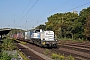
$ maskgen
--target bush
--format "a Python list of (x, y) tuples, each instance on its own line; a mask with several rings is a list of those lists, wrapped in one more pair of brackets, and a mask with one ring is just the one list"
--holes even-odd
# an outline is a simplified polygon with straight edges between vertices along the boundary
[(3, 48), (1, 49), (6, 50), (14, 50), (16, 48), (13, 41), (11, 39), (7, 38), (3, 40), (2, 46)]
[(7, 54), (4, 50), (1, 54), (0, 59), (1, 60), (11, 60), (12, 56)]
[(54, 53), (52, 53), (51, 57), (52, 55), (52, 59), (57, 59), (58, 58), (58, 54)]
[(59, 55), (59, 59), (61, 60), (65, 60), (65, 57), (63, 55)]
[(50, 51), (47, 49), (46, 49), (44, 53), (47, 55)]
[(78, 42), (81, 43), (84, 41), (80, 39), (79, 38)]
[(67, 59), (70, 60), (74, 60), (74, 56), (73, 58), (70, 54), (70, 57), (69, 55)]

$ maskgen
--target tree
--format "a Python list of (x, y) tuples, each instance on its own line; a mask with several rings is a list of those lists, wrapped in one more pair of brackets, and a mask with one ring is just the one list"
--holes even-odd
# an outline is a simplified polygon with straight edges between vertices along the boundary
[(46, 26), (44, 25), (40, 25), (35, 28), (36, 29), (41, 29), (45, 30), (46, 28)]
[(48, 22), (46, 24), (46, 28), (49, 28), (54, 31), (56, 35), (60, 38), (62, 38), (63, 36), (63, 38), (68, 36), (73, 37), (73, 32), (75, 28), (74, 29), (75, 24), (73, 23), (78, 19), (76, 19), (78, 16), (78, 14), (73, 12), (69, 12), (65, 13), (59, 13), (52, 15), (46, 19), (48, 19)]
[[(48, 22), (45, 23), (46, 24), (46, 30), (50, 29), (49, 30), (53, 30), (58, 37), (59, 33), (63, 33), (58, 31), (61, 31), (62, 16), (63, 17), (63, 13), (58, 13), (50, 16), (50, 17), (47, 18), (48, 19)], [(60, 36), (62, 36), (61, 34)], [(59, 32), (59, 33), (58, 32)]]
[[(86, 27), (85, 29), (85, 24), (87, 24), (87, 19), (90, 14), (90, 7), (85, 8), (87, 9), (82, 9), (82, 11), (80, 11), (79, 15), (79, 19), (78, 19), (80, 23), (81, 21), (81, 34), (82, 32), (81, 36), (84, 37), (84, 31), (87, 32), (85, 31)], [(86, 36), (86, 33), (85, 34)]]
[(47, 18), (48, 22), (44, 23), (47, 25), (45, 26), (46, 30), (50, 29), (48, 30), (53, 30), (54, 31), (56, 36), (59, 38), (66, 38), (64, 37), (69, 38), (75, 39), (82, 38), (80, 39), (84, 38), (84, 34), (88, 39), (90, 36), (88, 33), (90, 32), (89, 28), (89, 24), (90, 24), (88, 16), (90, 16), (90, 7), (85, 8), (87, 9), (82, 9), (82, 12), (81, 10), (78, 16), (78, 13), (73, 12), (61, 13), (57, 13), (53, 15), (52, 15)]
[(88, 16), (88, 19), (87, 17), (86, 22), (84, 30), (84, 34), (86, 37), (86, 38), (90, 40), (90, 16)]

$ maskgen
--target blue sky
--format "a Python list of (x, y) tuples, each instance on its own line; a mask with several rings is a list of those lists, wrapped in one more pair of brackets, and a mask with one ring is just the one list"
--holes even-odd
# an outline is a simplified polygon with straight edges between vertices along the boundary
[[(0, 28), (8, 28), (6, 27), (10, 28), (14, 28), (27, 29), (32, 29), (30, 28), (35, 27), (41, 24), (45, 24), (43, 23), (47, 22), (47, 17), (56, 13), (62, 13), (76, 11), (80, 12), (81, 10), (90, 6), (90, 3), (88, 4), (75, 9), (72, 8), (74, 8), (84, 4), (90, 2), (90, 0), (39, 0), (38, 1), (35, 5), (35, 3), (37, 0), (0, 0)], [(31, 10), (32, 5), (33, 7)]]

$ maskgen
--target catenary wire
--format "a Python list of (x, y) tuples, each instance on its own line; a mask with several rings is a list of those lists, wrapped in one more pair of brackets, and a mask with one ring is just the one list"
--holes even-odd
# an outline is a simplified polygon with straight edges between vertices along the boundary
[(20, 18), (27, 8), (31, 2), (33, 0), (29, 1), (29, 2), (21, 14), (18, 18), (17, 20)]
[[(67, 11), (70, 11), (81, 7), (90, 3), (90, 2), (88, 2), (86, 3), (76, 7), (69, 10)], [(44, 21), (46, 20), (41, 20)]]
[(31, 7), (27, 12), (21, 19), (18, 23), (19, 24), (23, 19), (31, 10), (36, 4), (38, 1), (38, 0), (31, 6)]
[[(50, 13), (55, 10), (61, 7), (71, 1), (72, 0), (69, 0), (67, 1), (61, 5), (50, 11), (47, 13)], [(40, 20), (39, 20), (36, 22), (38, 25), (39, 21), (42, 22), (41, 21), (41, 20)], [(40, 17), (40, 18), (44, 16), (47, 14), (45, 14)], [(44, 21), (46, 20), (42, 20), (43, 22)]]

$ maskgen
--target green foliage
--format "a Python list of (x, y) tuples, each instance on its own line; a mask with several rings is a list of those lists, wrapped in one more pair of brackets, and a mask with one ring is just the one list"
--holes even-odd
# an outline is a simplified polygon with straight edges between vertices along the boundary
[(59, 55), (59, 59), (61, 60), (65, 60), (65, 57), (63, 55)]
[(12, 57), (14, 58), (18, 60), (19, 60), (18, 55), (18, 53), (17, 53)]
[(51, 54), (52, 59), (59, 60), (74, 60), (74, 56), (73, 58), (71, 55), (67, 57), (66, 57), (63, 55), (58, 54), (54, 53)]
[(74, 12), (59, 13), (54, 14), (50, 16), (46, 19), (49, 21), (44, 23), (47, 25), (41, 25), (36, 27), (36, 28), (40, 28), (46, 30), (53, 30), (54, 31), (56, 36), (59, 38), (69, 38), (76, 39), (81, 38), (79, 39), (85, 38), (89, 38), (90, 40), (90, 25), (89, 27), (90, 23), (90, 18), (87, 17), (90, 16), (90, 7), (85, 8), (87, 9), (82, 9), (82, 12), (81, 10), (79, 14)]
[(76, 13), (68, 12), (66, 13), (59, 13), (52, 15), (49, 17), (48, 18), (48, 22), (46, 22), (46, 29), (48, 29), (48, 28), (54, 31), (55, 31), (55, 34), (59, 37), (57, 38), (62, 38), (66, 37), (73, 38), (73, 35), (76, 33), (74, 32), (76, 28), (76, 23), (78, 23), (78, 19), (76, 18), (78, 18), (78, 14)]
[(84, 37), (88, 38), (89, 37), (90, 37), (89, 35), (90, 31), (89, 33), (90, 29), (87, 28), (90, 28), (89, 26), (90, 22), (89, 23), (90, 19), (90, 16), (89, 18), (90, 14), (90, 7), (85, 8), (87, 9), (82, 9), (82, 12), (81, 10), (79, 16), (79, 20), (82, 24), (81, 28), (82, 26), (81, 32), (82, 30), (83, 35), (86, 35)]
[(84, 30), (84, 34), (86, 37), (90, 37), (90, 15), (89, 15), (86, 22)]
[(12, 54), (9, 53), (14, 51), (7, 52), (9, 51), (7, 51), (3, 50), (0, 55), (0, 60), (9, 60), (14, 59), (19, 60), (18, 55), (18, 53)]
[(80, 39), (79, 39), (76, 41), (82, 43), (84, 41)]
[(3, 40), (2, 47), (3, 50), (11, 50), (15, 49), (14, 41), (8, 38), (7, 38)]
[(71, 55), (67, 57), (67, 60), (74, 60), (74, 56), (73, 58)]
[(23, 52), (18, 51), (18, 52), (23, 59), (26, 60), (30, 60), (24, 55), (26, 54), (21, 53)]
[[(66, 57), (66, 56), (55, 53), (53, 53), (50, 55), (52, 59), (59, 60), (74, 60), (74, 56), (73, 58), (71, 55)], [(44, 55), (47, 55), (51, 53), (51, 51), (47, 49), (46, 49), (44, 53), (46, 54)]]
[(53, 60), (54, 59), (57, 59), (58, 58), (58, 54), (54, 53), (53, 52), (51, 56)]
[(4, 50), (1, 54), (0, 59), (1, 60), (11, 60), (12, 56), (7, 54)]
[(35, 28), (36, 29), (41, 29), (45, 30), (46, 28), (46, 26), (44, 25), (40, 25)]
[[(48, 22), (46, 23), (46, 27), (50, 26), (54, 27), (51, 29), (56, 32), (55, 33), (58, 37), (59, 38), (64, 38), (65, 37), (75, 39), (86, 37), (83, 35), (85, 34), (87, 38), (88, 37), (90, 37), (90, 35), (88, 34), (90, 31), (89, 27), (90, 23), (90, 21), (89, 23), (90, 18), (86, 18), (89, 16), (90, 16), (90, 7), (86, 8), (88, 9), (82, 9), (82, 11), (80, 11), (79, 17), (77, 13), (73, 13), (69, 12), (65, 13), (59, 13), (52, 15), (49, 17), (48, 18)], [(85, 25), (85, 29), (84, 27)]]
[(68, 41), (75, 42), (79, 42), (80, 43), (84, 42), (84, 40), (79, 38), (75, 40), (70, 38), (60, 38), (62, 39), (58, 39), (63, 46), (65, 42), (66, 43)]
[(20, 41), (21, 44), (28, 44), (26, 42)]
[(50, 52), (47, 48), (44, 53), (46, 55), (50, 53)]

